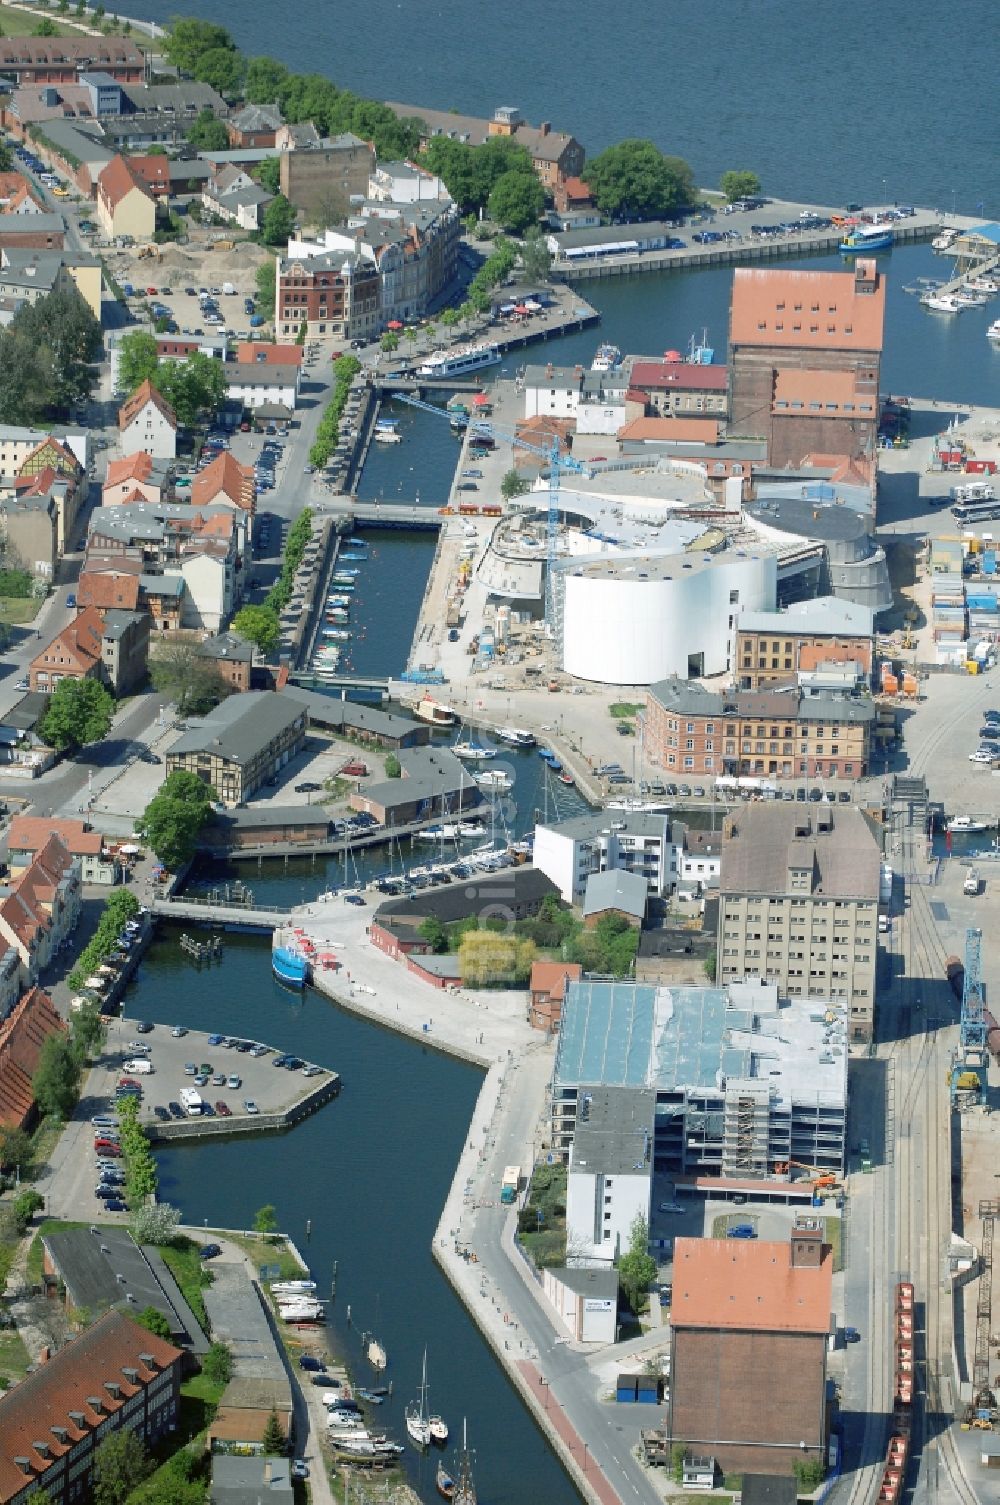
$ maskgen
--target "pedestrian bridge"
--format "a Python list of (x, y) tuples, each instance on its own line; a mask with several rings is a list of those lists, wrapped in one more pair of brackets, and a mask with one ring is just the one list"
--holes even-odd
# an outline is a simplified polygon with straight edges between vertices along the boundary
[(439, 530), (446, 521), (434, 506), (416, 504), (386, 503), (379, 501), (361, 501), (351, 496), (332, 498), (322, 503), (320, 509), (323, 514), (347, 519), (353, 523), (362, 523), (368, 527), (381, 527), (385, 528)]
[(288, 922), (293, 912), (289, 909), (269, 907), (265, 908), (213, 902), (189, 896), (156, 898), (149, 907), (156, 918), (207, 925), (228, 930), (241, 930), (257, 933), (269, 933)]

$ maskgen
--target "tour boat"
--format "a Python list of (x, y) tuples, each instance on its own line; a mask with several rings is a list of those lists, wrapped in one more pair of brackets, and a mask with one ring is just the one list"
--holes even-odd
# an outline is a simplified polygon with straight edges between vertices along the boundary
[(603, 343), (598, 347), (591, 365), (591, 371), (596, 372), (609, 372), (615, 370), (622, 364), (622, 351), (612, 343)]
[(272, 970), (275, 977), (287, 986), (302, 990), (308, 978), (309, 963), (306, 957), (291, 940), (285, 940), (285, 932), (278, 930), (274, 932), (272, 948)]
[(839, 246), (840, 253), (845, 255), (868, 254), (879, 251), (891, 249), (894, 243), (894, 237), (892, 227), (883, 223), (856, 226), (844, 239)]
[(481, 344), (461, 347), (448, 351), (434, 352), (416, 368), (416, 376), (440, 379), (468, 374), (488, 366), (498, 364), (502, 358), (498, 344), (487, 342)]
[(529, 748), (535, 745), (537, 739), (530, 731), (513, 727), (498, 728), (495, 734), (498, 739), (513, 747)]
[(428, 695), (421, 698), (414, 707), (414, 713), (417, 718), (433, 726), (448, 727), (455, 725), (457, 718), (456, 713), (450, 708), (443, 705)]
[(987, 821), (970, 816), (960, 815), (953, 818), (946, 823), (946, 831), (953, 834), (979, 834), (991, 828)]

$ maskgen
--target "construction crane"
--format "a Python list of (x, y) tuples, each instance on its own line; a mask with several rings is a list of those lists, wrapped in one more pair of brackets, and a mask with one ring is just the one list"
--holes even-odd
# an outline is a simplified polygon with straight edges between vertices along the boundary
[(981, 972), (981, 930), (969, 927), (966, 932), (963, 987), (961, 1007), (959, 1048), (953, 1056), (949, 1075), (951, 1099), (954, 1106), (961, 1092), (965, 1101), (980, 1101), (983, 1077), (988, 1065), (987, 1035), (988, 1030)]
[(791, 1160), (787, 1162), (775, 1162), (775, 1173), (780, 1174), (795, 1168), (801, 1169), (812, 1175), (814, 1189), (832, 1189), (839, 1186), (839, 1178), (835, 1172), (802, 1162)]
[(477, 435), (496, 442), (504, 442), (547, 460), (549, 468), (546, 543), (545, 620), (549, 635), (554, 637), (556, 629), (555, 594), (555, 567), (558, 535), (560, 479), (561, 472), (587, 474), (587, 467), (583, 462), (560, 452), (558, 436), (554, 436), (551, 445), (547, 448), (530, 443), (513, 432), (499, 428), (487, 421), (459, 412), (451, 411), (408, 394), (395, 392), (394, 399), (468, 429), (473, 444)]

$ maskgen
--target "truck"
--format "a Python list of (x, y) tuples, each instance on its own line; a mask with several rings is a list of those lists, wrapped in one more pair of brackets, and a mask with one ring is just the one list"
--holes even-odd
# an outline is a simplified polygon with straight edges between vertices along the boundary
[(178, 1094), (180, 1104), (187, 1116), (196, 1117), (202, 1115), (204, 1104), (201, 1095), (193, 1088), (182, 1088)]
[(236, 286), (230, 281), (224, 281), (222, 284), (222, 290), (224, 295), (234, 295), (236, 292)]
[(963, 894), (968, 895), (978, 895), (980, 891), (980, 879), (978, 871), (975, 867), (969, 867), (966, 873), (963, 884)]
[(505, 1205), (510, 1205), (514, 1203), (520, 1186), (520, 1170), (518, 1164), (505, 1167), (502, 1180), (500, 1202)]

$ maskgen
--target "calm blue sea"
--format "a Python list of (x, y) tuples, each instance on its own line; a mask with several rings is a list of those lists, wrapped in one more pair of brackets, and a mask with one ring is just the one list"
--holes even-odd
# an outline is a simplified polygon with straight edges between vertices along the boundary
[(172, 14), (197, 15), (224, 23), (247, 54), (266, 53), (301, 71), (319, 71), (360, 94), (482, 116), (502, 105), (517, 105), (531, 122), (547, 121), (576, 135), (592, 153), (627, 136), (647, 137), (691, 162), (700, 183), (711, 186), (728, 167), (756, 169), (770, 193), (831, 203), (882, 197), (974, 213), (978, 204), (1000, 217), (995, 118), (991, 100), (1000, 61), (1000, 30), (993, 0), (966, 0), (956, 9), (934, 0), (884, 0), (876, 7), (858, 0), (722, 0), (671, 0), (671, 4), (609, 6), (602, 0), (510, 0), (488, 13), (480, 0), (336, 0), (296, 0), (294, 7), (249, 0), (236, 8), (221, 0), (130, 0), (129, 13), (162, 22)]

